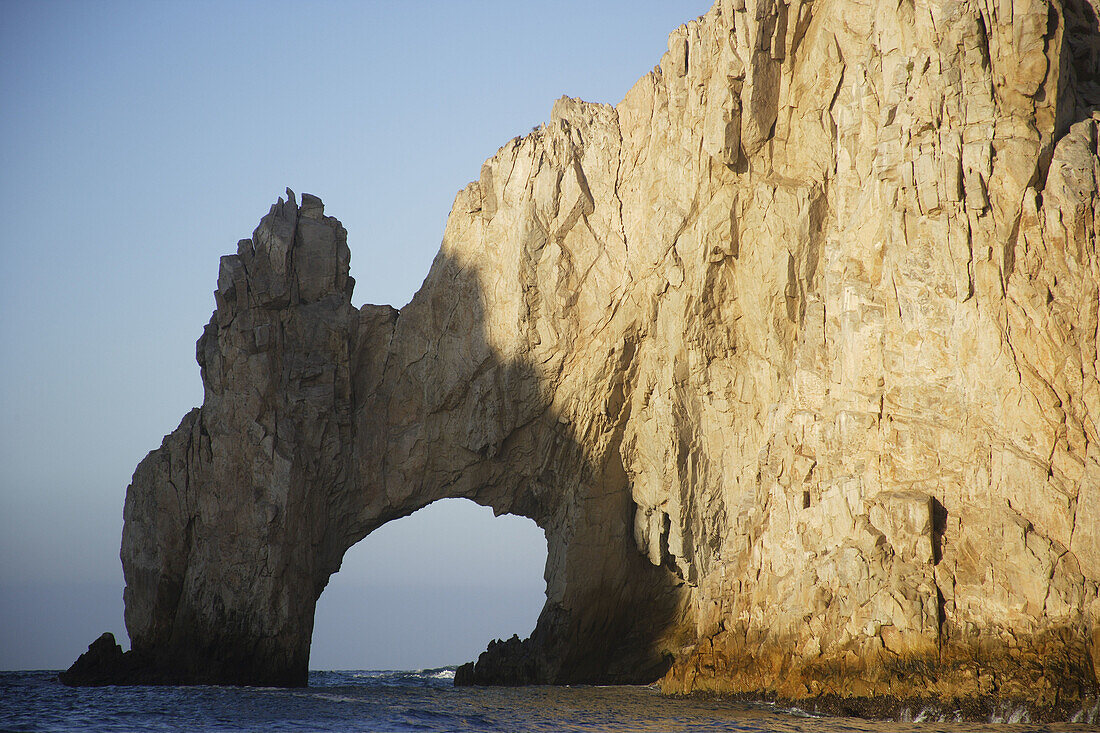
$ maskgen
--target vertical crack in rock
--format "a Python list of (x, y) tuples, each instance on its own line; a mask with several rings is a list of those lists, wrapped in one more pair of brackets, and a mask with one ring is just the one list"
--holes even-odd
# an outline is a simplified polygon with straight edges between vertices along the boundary
[[(205, 401), (139, 465), (127, 494), (122, 554), (132, 651), (125, 658), (103, 639), (92, 650), (113, 673), (85, 675), (84, 680), (304, 684), (315, 601), (348, 547), (384, 523), (447, 496), (532, 518), (548, 536), (547, 603), (529, 640), (498, 641), (457, 677), (471, 683), (662, 681), (665, 692), (757, 693), (793, 698), (1021, 699), (1036, 710), (1063, 711), (1096, 693), (1100, 656), (1100, 300), (1098, 123), (1100, 31), (1095, 0), (1015, 0), (937, 4), (721, 0), (705, 15), (674, 31), (658, 68), (638, 81), (616, 108), (563, 98), (553, 106), (550, 123), (504, 146), (456, 198), (439, 253), (420, 291), (406, 307), (352, 306), (345, 231), (314, 196), (281, 200), (219, 269), (216, 311), (197, 345)], [(84, 657), (67, 679), (76, 682), (97, 663)]]

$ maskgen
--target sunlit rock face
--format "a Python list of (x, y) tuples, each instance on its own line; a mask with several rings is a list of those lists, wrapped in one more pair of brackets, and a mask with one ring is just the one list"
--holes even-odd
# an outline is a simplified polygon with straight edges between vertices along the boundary
[(1100, 37), (1095, 1), (895, 2), (721, 0), (704, 16), (675, 31), (660, 66), (640, 80), (617, 107), (559, 99), (546, 125), (505, 145), (456, 198), (439, 254), (421, 290), (401, 312), (382, 306), (351, 307), (345, 232), (314, 197), (280, 202), (221, 268), (215, 313), (198, 346), (206, 399), (138, 468), (128, 492), (123, 546), (128, 626), (136, 656), (183, 681), (303, 684), (315, 602), (346, 549), (379, 525), (443, 497), (462, 497), (535, 520), (548, 536), (547, 605), (530, 640), (496, 644), (459, 677), (468, 682), (643, 682), (661, 677), (665, 691), (960, 698), (999, 696), (1051, 707), (1096, 694), (1100, 651), (1100, 302), (1098, 121)]

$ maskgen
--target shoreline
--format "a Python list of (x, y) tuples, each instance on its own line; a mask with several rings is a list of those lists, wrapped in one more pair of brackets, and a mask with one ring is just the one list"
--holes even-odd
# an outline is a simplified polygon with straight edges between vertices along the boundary
[[(661, 693), (659, 681), (650, 684), (570, 685), (454, 685), (453, 689), (516, 687), (541, 688), (573, 688), (598, 687), (651, 689), (663, 698), (673, 700), (722, 702), (769, 706), (777, 713), (829, 718), (851, 718), (882, 722), (1014, 724), (1046, 725), (1051, 724), (1100, 724), (1100, 695), (1044, 706), (1026, 699), (988, 695), (973, 697), (944, 698), (936, 696), (899, 697), (894, 695), (846, 697), (831, 693), (805, 698), (791, 698), (764, 691), (735, 693), (700, 691), (688, 693)], [(460, 664), (430, 669), (404, 670), (371, 670), (361, 669), (331, 670), (311, 669), (310, 674), (342, 674), (371, 673), (374, 677), (388, 674), (411, 675), (430, 675), (441, 680), (439, 673), (454, 672)], [(141, 682), (101, 683), (90, 687), (211, 687), (208, 685), (150, 680)], [(49, 674), (58, 683), (69, 687), (59, 679), (63, 670), (3, 670), (3, 674)], [(242, 690), (252, 687), (228, 685)]]
[(991, 696), (944, 698), (933, 696), (900, 697), (891, 695), (868, 697), (844, 697), (831, 693), (805, 698), (790, 698), (761, 692), (752, 693), (693, 692), (688, 694), (662, 693), (666, 697), (689, 700), (712, 700), (771, 705), (784, 712), (797, 711), (816, 716), (856, 718), (875, 721), (1007, 724), (1017, 723), (1038, 724), (1100, 724), (1100, 696), (1043, 706), (1018, 698)]

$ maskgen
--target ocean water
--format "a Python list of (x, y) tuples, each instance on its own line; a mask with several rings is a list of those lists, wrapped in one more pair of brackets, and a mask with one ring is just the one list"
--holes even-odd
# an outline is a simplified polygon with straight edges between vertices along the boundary
[(56, 682), (56, 672), (0, 672), (0, 731), (264, 731), (375, 731), (502, 731), (507, 733), (614, 731), (622, 733), (730, 731), (808, 732), (881, 731), (885, 733), (951, 731), (1047, 731), (1096, 730), (1095, 726), (1071, 723), (1048, 726), (1013, 723), (978, 725), (920, 719), (922, 711), (912, 711), (918, 722), (887, 722), (814, 716), (795, 710), (783, 710), (768, 705), (664, 698), (652, 687), (592, 687), (454, 688), (452, 668), (411, 672), (378, 671), (312, 672), (308, 688), (133, 687), (67, 688)]

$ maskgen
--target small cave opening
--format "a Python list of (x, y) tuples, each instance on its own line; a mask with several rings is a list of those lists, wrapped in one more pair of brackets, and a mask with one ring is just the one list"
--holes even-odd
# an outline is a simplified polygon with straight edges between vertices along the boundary
[(477, 659), (490, 640), (530, 636), (546, 599), (544, 575), (548, 549), (544, 533), (531, 519), (510, 515), (494, 516), (493, 510), (465, 499), (445, 499), (380, 527), (347, 551), (340, 571), (332, 575), (316, 606), (310, 658), (311, 670), (420, 670), (455, 666)]

